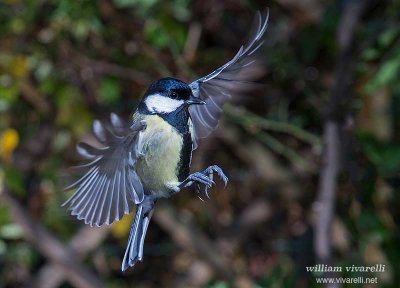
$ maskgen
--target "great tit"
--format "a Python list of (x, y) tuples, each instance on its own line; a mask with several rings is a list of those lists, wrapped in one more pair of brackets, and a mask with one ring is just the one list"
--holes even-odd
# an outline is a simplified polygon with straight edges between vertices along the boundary
[(90, 162), (79, 167), (83, 169), (83, 176), (65, 189), (77, 189), (72, 197), (62, 205), (68, 205), (72, 215), (84, 220), (86, 224), (99, 226), (119, 220), (136, 206), (136, 214), (131, 227), (127, 246), (122, 265), (122, 272), (143, 259), (143, 246), (146, 233), (157, 199), (169, 197), (187, 187), (193, 185), (200, 197), (208, 196), (208, 189), (215, 185), (214, 174), (218, 175), (226, 185), (229, 180), (220, 168), (214, 164), (203, 171), (190, 174), (192, 151), (196, 149), (198, 140), (208, 136), (217, 125), (221, 115), (223, 104), (236, 94), (243, 94), (261, 74), (260, 64), (262, 60), (258, 52), (265, 41), (264, 37), (268, 20), (268, 10), (262, 13), (257, 13), (249, 40), (230, 61), (206, 76), (194, 81), (189, 84), (174, 78), (165, 78), (152, 82), (133, 115), (129, 125), (113, 112), (108, 126), (97, 120), (93, 124), (93, 131), (96, 138), (105, 147), (96, 148), (84, 143), (77, 144), (78, 153)]

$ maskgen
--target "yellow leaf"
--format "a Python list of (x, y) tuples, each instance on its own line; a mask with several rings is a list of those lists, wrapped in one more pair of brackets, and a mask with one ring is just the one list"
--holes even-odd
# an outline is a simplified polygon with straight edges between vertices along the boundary
[(119, 221), (113, 224), (112, 229), (112, 234), (117, 238), (126, 238), (130, 230), (131, 225), (133, 220), (133, 217), (134, 213), (132, 213), (128, 215), (124, 215), (124, 217)]
[(0, 136), (0, 157), (7, 161), (9, 161), (11, 158), (13, 152), (18, 145), (19, 141), (19, 135), (18, 133), (15, 129), (11, 128), (7, 128)]
[(12, 74), (15, 78), (20, 79), (26, 77), (30, 71), (29, 62), (27, 58), (27, 57), (20, 55), (12, 59), (11, 63), (10, 64), (10, 70)]

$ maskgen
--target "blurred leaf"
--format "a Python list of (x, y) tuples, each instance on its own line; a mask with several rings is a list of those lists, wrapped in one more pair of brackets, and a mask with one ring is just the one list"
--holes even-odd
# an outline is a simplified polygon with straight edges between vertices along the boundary
[[(267, 274), (256, 283), (262, 287), (272, 287), (276, 288), (281, 287), (296, 287), (295, 282), (294, 264), (290, 259), (285, 256), (281, 256), (278, 260), (279, 261), (275, 267)], [(303, 269), (305, 267), (300, 267)]]
[(95, 1), (74, 1), (60, 0), (56, 2), (56, 7), (52, 14), (52, 28), (58, 32), (65, 31), (71, 34), (76, 39), (80, 41), (85, 40), (90, 33), (99, 33), (102, 28), (102, 24), (98, 17), (97, 12), (97, 5)]
[(0, 93), (1, 97), (0, 100), (1, 100), (8, 104), (17, 100), (20, 92), (20, 88), (17, 84), (17, 83), (13, 81), (9, 75), (2, 75), (4, 76), (0, 76), (0, 81), (4, 83), (0, 83)]
[(392, 44), (392, 43), (396, 38), (398, 35), (400, 31), (399, 27), (394, 26), (394, 27), (391, 28), (385, 31), (379, 36), (378, 40), (378, 44), (381, 46), (386, 47)]
[(24, 184), (23, 177), (22, 173), (13, 166), (5, 166), (4, 168), (3, 166), (4, 176), (4, 180), (6, 184), (11, 190), (19, 195), (23, 195), (25, 190)]
[(111, 78), (105, 78), (101, 83), (99, 93), (100, 99), (106, 103), (104, 104), (111, 104), (117, 102), (117, 100), (119, 100), (121, 93), (121, 88), (120, 83), (117, 79)]
[(148, 41), (151, 45), (156, 47), (159, 48), (163, 48), (167, 47), (169, 42), (169, 38), (164, 32), (159, 23), (150, 19), (150, 20), (146, 21), (145, 26), (145, 33), (146, 41)]
[[(7, 224), (11, 222), (11, 218), (9, 208), (10, 207), (6, 206), (3, 202), (3, 205), (0, 205), (0, 226)], [(0, 184), (2, 184), (1, 181), (0, 179)], [(0, 169), (0, 173), (1, 175), (1, 170)]]
[(55, 137), (53, 146), (55, 151), (62, 151), (68, 147), (68, 146), (71, 142), (71, 135), (70, 131), (69, 131), (62, 130), (57, 132)]
[(2, 158), (6, 161), (10, 161), (13, 152), (18, 145), (19, 141), (19, 135), (18, 133), (15, 129), (11, 128), (7, 128), (0, 136), (0, 158)]
[(152, 6), (159, 1), (157, 0), (113, 0), (117, 7), (122, 8), (124, 8), (136, 6), (140, 6), (148, 8)]
[(55, 90), (57, 94), (56, 103), (59, 112), (57, 116), (57, 120), (58, 125), (63, 126), (70, 127), (75, 135), (80, 135), (86, 133), (91, 124), (93, 118), (87, 109), (85, 105), (81, 104), (83, 100), (79, 90), (74, 87), (63, 85), (59, 87), (56, 86), (52, 88), (53, 84), (49, 82), (47, 88)]
[(11, 263), (17, 264), (21, 266), (21, 265), (27, 267), (32, 267), (32, 264), (39, 260), (38, 255), (27, 242), (19, 242), (17, 243), (8, 245), (8, 250), (7, 257)]
[(230, 287), (228, 283), (226, 282), (221, 281), (217, 282), (208, 286), (210, 288), (228, 288)]
[(174, 1), (173, 2), (173, 13), (176, 19), (180, 20), (181, 21), (188, 21), (189, 18), (191, 14), (190, 6), (191, 0), (176, 0)]
[(11, 240), (15, 240), (21, 238), (23, 234), (23, 232), (20, 226), (16, 224), (12, 223), (0, 227), (0, 237), (6, 239)]
[(53, 65), (52, 64), (49, 60), (45, 59), (41, 60), (40, 60), (37, 65), (35, 71), (35, 76), (40, 80), (44, 80), (49, 77), (53, 69)]
[(23, 78), (27, 76), (30, 71), (30, 66), (28, 60), (28, 58), (22, 55), (17, 55), (19, 56), (15, 56), (9, 64), (9, 70), (14, 77), (20, 79), (18, 78)]
[(1, 240), (0, 241), (0, 256), (6, 253), (7, 249), (7, 246), (5, 242)]
[(400, 169), (400, 144), (392, 143), (388, 143), (378, 140), (367, 134), (360, 134), (359, 137), (362, 148), (364, 152), (371, 162), (374, 163), (383, 175), (387, 176), (399, 173)]
[(125, 239), (129, 233), (130, 229), (134, 216), (134, 214), (132, 213), (130, 214), (122, 216), (124, 217), (119, 221), (115, 222), (112, 227), (112, 234), (117, 238), (121, 239)]
[(25, 24), (24, 20), (19, 18), (16, 18), (11, 21), (10, 26), (12, 32), (18, 34), (24, 31), (26, 27)]
[(382, 65), (379, 69), (376, 74), (365, 87), (365, 89), (366, 93), (371, 94), (375, 92), (379, 89), (393, 81), (397, 80), (398, 76), (400, 72), (400, 54), (398, 54), (394, 57), (389, 59), (385, 62)]
[(85, 39), (88, 35), (92, 27), (91, 28), (91, 23), (85, 19), (81, 19), (77, 21), (76, 21), (73, 26), (73, 32), (75, 36), (79, 39)]
[(113, 0), (114, 4), (119, 8), (131, 8), (135, 7), (139, 15), (144, 16), (153, 10), (154, 10), (154, 6), (161, 2), (162, 1), (156, 0)]
[(378, 49), (372, 48), (366, 48), (362, 53), (362, 58), (366, 61), (372, 61), (378, 59), (380, 57), (381, 53)]

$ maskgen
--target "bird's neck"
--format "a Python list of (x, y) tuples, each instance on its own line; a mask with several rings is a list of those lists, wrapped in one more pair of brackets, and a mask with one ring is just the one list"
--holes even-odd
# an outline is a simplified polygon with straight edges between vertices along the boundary
[(186, 107), (182, 107), (170, 113), (164, 114), (160, 114), (158, 115), (162, 118), (177, 130), (180, 134), (185, 134), (189, 133), (189, 127), (188, 123), (189, 119), (189, 112), (187, 108)]
[(184, 106), (180, 107), (174, 111), (169, 113), (155, 113), (148, 110), (146, 106), (142, 101), (139, 105), (138, 109), (139, 113), (147, 115), (157, 115), (160, 117), (176, 129), (179, 133), (183, 134), (187, 134), (190, 132), (189, 129), (189, 125), (188, 123), (190, 115), (188, 109)]

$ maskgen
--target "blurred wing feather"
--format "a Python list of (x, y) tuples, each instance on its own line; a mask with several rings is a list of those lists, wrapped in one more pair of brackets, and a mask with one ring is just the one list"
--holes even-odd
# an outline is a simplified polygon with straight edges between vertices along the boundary
[(144, 121), (135, 124), (129, 127), (120, 117), (113, 113), (111, 115), (111, 129), (107, 129), (100, 121), (95, 120), (93, 124), (93, 132), (95, 136), (104, 146), (103, 148), (96, 148), (86, 143), (81, 143), (77, 145), (77, 150), (80, 155), (91, 162), (76, 167), (84, 171), (84, 175), (75, 182), (66, 188), (66, 190), (77, 189), (73, 196), (66, 201), (63, 205), (68, 205), (72, 215), (76, 215), (78, 219), (83, 219), (86, 224), (100, 226), (104, 224), (110, 224), (116, 220), (120, 220), (124, 214), (130, 213), (134, 205), (140, 203), (144, 197), (144, 193), (142, 183), (135, 171), (135, 165), (138, 155), (137, 146), (139, 138), (139, 132), (146, 128)]
[(263, 37), (267, 28), (269, 14), (268, 9), (262, 13), (258, 12), (254, 21), (249, 40), (245, 45), (241, 47), (235, 56), (228, 62), (211, 73), (191, 83), (190, 86), (193, 92), (194, 96), (199, 97), (206, 102), (206, 105), (194, 105), (189, 108), (193, 124), (194, 134), (194, 148), (197, 148), (197, 139), (207, 137), (216, 127), (222, 114), (222, 106), (234, 96), (253, 89), (255, 85), (254, 81), (265, 73), (261, 64), (260, 57), (257, 53), (263, 45), (265, 41)]

